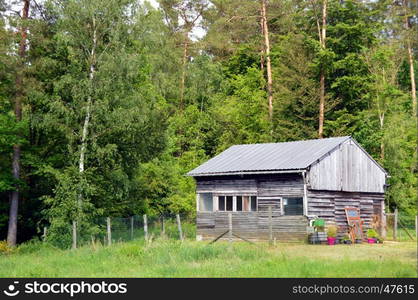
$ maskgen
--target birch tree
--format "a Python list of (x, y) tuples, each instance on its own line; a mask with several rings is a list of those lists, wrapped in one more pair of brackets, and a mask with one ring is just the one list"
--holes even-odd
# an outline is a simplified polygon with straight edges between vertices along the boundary
[[(135, 15), (137, 10), (135, 1), (125, 1), (115, 0), (103, 2), (98, 0), (73, 0), (64, 2), (56, 2), (56, 14), (60, 16), (56, 39), (58, 43), (57, 47), (64, 55), (65, 72), (55, 81), (54, 95), (50, 95), (52, 101), (42, 126), (55, 131), (66, 139), (67, 159), (64, 169), (51, 171), (57, 179), (53, 197), (47, 197), (45, 201), (48, 207), (48, 218), (55, 224), (64, 224), (69, 220), (82, 220), (90, 218), (97, 211), (111, 211), (127, 206), (127, 195), (132, 192), (135, 171), (141, 161), (153, 156), (163, 147), (164, 141), (156, 144), (155, 140), (163, 140), (165, 135), (157, 136), (153, 133), (165, 123), (159, 118), (159, 110), (154, 107), (157, 97), (154, 93), (146, 62), (145, 49), (136, 48), (135, 37), (139, 30), (136, 26)], [(122, 202), (126, 203), (120, 207), (115, 203)], [(153, 146), (153, 151), (148, 150)]]
[(271, 123), (273, 116), (273, 84), (271, 64), (270, 51), (270, 44), (269, 31), (267, 19), (267, 0), (261, 0), (261, 8), (262, 32), (264, 39), (264, 52), (262, 56), (262, 60), (266, 59), (267, 73), (267, 83), (268, 103), (268, 107), (269, 119)]
[(379, 129), (382, 136), (380, 144), (380, 159), (383, 163), (385, 159), (385, 139), (383, 138), (386, 127), (386, 119), (387, 115), (390, 111), (392, 106), (396, 107), (395, 102), (399, 99), (401, 95), (396, 86), (397, 76), (400, 67), (399, 52), (399, 47), (396, 45), (385, 45), (385, 47), (371, 49), (363, 55), (371, 76), (372, 82), (370, 86), (370, 94), (372, 106), (376, 112), (379, 122)]
[(409, 6), (409, 0), (402, 0), (404, 19), (405, 41), (407, 52), (409, 68), (410, 80), (411, 88), (412, 108), (413, 116), (417, 117), (417, 106), (416, 85), (415, 78), (414, 61), (415, 63), (414, 56), (414, 52), (412, 46), (412, 41), (413, 35), (417, 31), (411, 30), (411, 26), (410, 21), (411, 18)]
[[(318, 7), (317, 9), (318, 4), (312, 0), (313, 7), (316, 17), (316, 22), (318, 33), (318, 37), (320, 45), (322, 51), (326, 51), (326, 41), (327, 19), (327, 0), (322, 0), (322, 3), (320, 7), (320, 12), (321, 10), (320, 17), (318, 11), (317, 13)], [(321, 138), (323, 137), (324, 125), (325, 100), (325, 68), (324, 64), (321, 64), (319, 86), (320, 84), (319, 97), (319, 110), (318, 137)]]

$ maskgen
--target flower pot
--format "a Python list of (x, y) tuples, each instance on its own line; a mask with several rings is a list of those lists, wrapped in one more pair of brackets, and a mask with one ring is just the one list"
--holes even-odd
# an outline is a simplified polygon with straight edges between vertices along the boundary
[(327, 237), (327, 241), (328, 245), (335, 245), (336, 238), (334, 237)]
[(376, 243), (376, 239), (374, 238), (368, 238), (367, 241), (369, 244), (373, 244)]
[(362, 240), (360, 239), (356, 239), (355, 242), (357, 244), (361, 244), (362, 242)]

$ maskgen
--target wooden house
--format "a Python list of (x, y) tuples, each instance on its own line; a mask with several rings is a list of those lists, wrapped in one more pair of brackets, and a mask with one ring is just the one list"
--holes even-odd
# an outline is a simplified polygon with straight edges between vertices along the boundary
[(236, 145), (231, 147), (188, 173), (196, 179), (197, 207), (197, 239), (208, 239), (217, 237), (228, 229), (228, 213), (232, 214), (233, 229), (236, 234), (249, 239), (269, 239), (269, 220), (271, 214), (273, 236), (278, 240), (306, 239), (310, 219), (323, 218), (328, 223), (335, 223), (339, 228), (339, 236), (349, 231), (345, 213), (345, 207), (354, 207), (359, 209), (364, 229), (370, 228), (375, 220), (384, 220), (384, 196), (388, 174), (351, 136), (340, 137), (279, 143)]

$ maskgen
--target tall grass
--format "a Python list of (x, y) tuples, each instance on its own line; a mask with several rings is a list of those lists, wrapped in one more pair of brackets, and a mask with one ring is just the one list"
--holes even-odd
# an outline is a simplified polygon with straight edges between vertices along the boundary
[(14, 253), (0, 256), (0, 277), (416, 277), (416, 243), (404, 243), (376, 245), (341, 245), (335, 246), (296, 244), (279, 244), (275, 248), (263, 243), (253, 245), (241, 242), (235, 242), (231, 245), (222, 241), (212, 245), (203, 242), (187, 241), (182, 242), (171, 239), (158, 238), (147, 244), (141, 239), (125, 243), (117, 243), (107, 248), (100, 244), (82, 247), (76, 250), (62, 250), (45, 243), (33, 242), (21, 245)]
[[(397, 240), (400, 241), (412, 241), (411, 237), (409, 235), (410, 235), (414, 238), (415, 242), (417, 240), (415, 228), (407, 228), (405, 229), (400, 226), (398, 227), (397, 236)], [(390, 241), (394, 240), (393, 239), (393, 228), (388, 228), (387, 230), (386, 239)], [(408, 235), (406, 232), (406, 231), (410, 234)]]

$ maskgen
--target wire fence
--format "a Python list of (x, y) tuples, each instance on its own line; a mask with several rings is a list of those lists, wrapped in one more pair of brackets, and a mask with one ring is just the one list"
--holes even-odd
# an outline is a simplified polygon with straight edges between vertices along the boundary
[[(196, 220), (189, 215), (169, 214), (154, 216), (138, 215), (127, 217), (99, 217), (89, 222), (79, 223), (75, 221), (71, 224), (65, 225), (68, 230), (63, 231), (62, 235), (65, 236), (60, 246), (64, 248), (77, 248), (86, 245), (111, 245), (115, 243), (124, 242), (141, 239), (147, 242), (157, 238), (180, 240), (191, 239), (196, 239)], [(386, 213), (385, 239), (391, 241), (417, 241), (417, 227), (418, 217), (415, 218), (399, 213), (396, 209), (394, 213)], [(49, 234), (47, 226), (43, 228), (43, 239), (46, 240)], [(268, 226), (269, 239), (272, 243), (272, 226)], [(235, 228), (234, 233), (237, 233)]]
[[(195, 224), (195, 220), (186, 215), (176, 214), (178, 215), (168, 214), (156, 216), (138, 215), (127, 217), (100, 217), (88, 222), (81, 222), (73, 221), (72, 224), (68, 224), (68, 230), (67, 232), (71, 234), (71, 238), (66, 239), (65, 248), (77, 248), (86, 245), (111, 245), (115, 243), (141, 239), (148, 241), (159, 238), (182, 240), (187, 239), (195, 239), (196, 233)], [(48, 227), (43, 228), (43, 239), (47, 241), (48, 233)]]
[(392, 213), (386, 213), (386, 228), (385, 226), (386, 234), (386, 240), (397, 241), (410, 241), (417, 240), (417, 230), (418, 230), (417, 226), (418, 216), (412, 217), (408, 215), (399, 213), (397, 209)]

